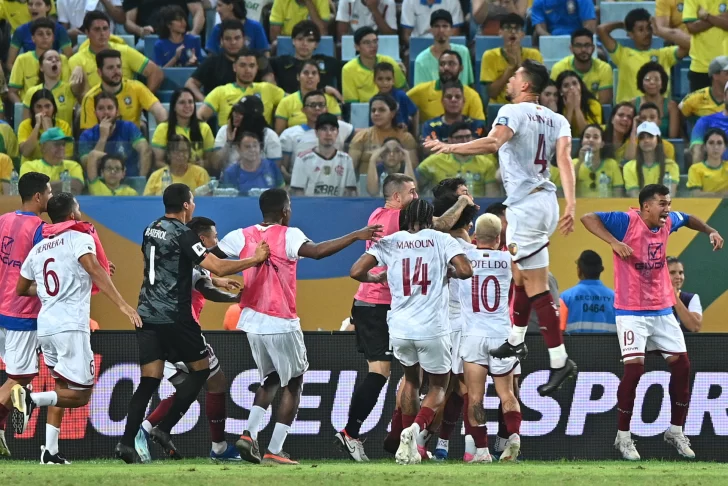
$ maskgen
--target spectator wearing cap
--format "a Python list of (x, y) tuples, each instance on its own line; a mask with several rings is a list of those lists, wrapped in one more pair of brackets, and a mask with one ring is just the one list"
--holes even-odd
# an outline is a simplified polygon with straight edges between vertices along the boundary
[(351, 34), (361, 27), (370, 27), (376, 30), (380, 35), (395, 35), (397, 32), (397, 7), (394, 0), (369, 0), (365, 2), (358, 0), (339, 0), (336, 17), (336, 24), (337, 40), (340, 44), (342, 36)]
[(341, 70), (342, 64), (340, 60), (330, 56), (315, 53), (321, 39), (321, 34), (315, 23), (310, 20), (303, 20), (294, 27), (291, 35), (293, 46), (295, 50), (294, 54), (274, 57), (270, 61), (276, 84), (287, 93), (295, 93), (299, 88), (298, 76), (303, 63), (307, 61), (314, 61), (318, 66), (320, 81), (317, 89), (325, 89), (325, 87), (341, 87)]
[(557, 62), (551, 69), (551, 79), (555, 81), (563, 71), (573, 71), (578, 74), (591, 93), (595, 95), (601, 104), (611, 104), (613, 97), (613, 70), (609, 64), (593, 56), (595, 48), (592, 31), (581, 27), (571, 34), (570, 50), (572, 54)]
[(492, 36), (497, 35), (500, 27), (500, 18), (511, 12), (525, 18), (532, 2), (528, 0), (472, 0), (472, 9), (473, 17), (476, 23), (480, 26), (480, 35)]
[[(439, 80), (418, 84), (407, 92), (408, 97), (418, 106), (421, 119), (428, 120), (441, 116), (444, 112), (442, 101), (442, 87), (446, 82), (458, 80), (463, 68), (462, 58), (457, 52), (449, 50), (442, 53), (439, 59)], [(483, 109), (483, 104), (479, 94), (473, 89), (468, 86), (464, 86), (464, 106), (462, 111), (464, 115), (473, 119), (484, 120), (485, 116)]]
[(410, 37), (433, 37), (430, 20), (433, 12), (437, 10), (444, 10), (450, 12), (452, 16), (451, 22), (452, 26), (451, 35), (459, 35), (461, 29), (464, 25), (464, 16), (459, 0), (435, 0), (431, 2), (426, 0), (403, 0), (401, 8), (401, 14), (400, 21), (402, 37), (402, 41), (405, 45), (409, 45)]
[(99, 196), (137, 196), (138, 192), (131, 187), (122, 183), (126, 176), (124, 160), (123, 156), (116, 154), (105, 154), (97, 161), (95, 160), (88, 168), (87, 172), (89, 181), (89, 194)]
[(684, 5), (683, 14), (683, 21), (686, 25), (688, 31), (692, 36), (689, 54), (691, 59), (690, 70), (688, 74), (691, 92), (711, 85), (711, 80), (708, 72), (709, 64), (712, 59), (724, 54), (725, 41), (728, 36), (728, 22), (726, 8), (727, 3), (723, 0), (709, 0), (705, 1), (687, 0)]
[(679, 104), (679, 108), (683, 116), (687, 118), (691, 123), (695, 123), (698, 118), (714, 114), (723, 110), (725, 102), (724, 87), (728, 82), (728, 56), (723, 55), (717, 57), (710, 62), (708, 73), (711, 79), (711, 85), (688, 94), (683, 99)]
[[(185, 83), (185, 87), (194, 93), (196, 102), (204, 102), (205, 93), (210, 93), (217, 87), (236, 82), (234, 66), (237, 55), (245, 45), (245, 37), (243, 25), (240, 21), (228, 19), (220, 24), (221, 48), (220, 52), (207, 56), (204, 60)], [(264, 52), (249, 50), (257, 60), (256, 82), (267, 81), (273, 81), (274, 77), (269, 61)]]
[[(614, 22), (598, 25), (597, 32), (600, 40), (608, 52), (612, 61), (619, 70), (616, 97), (616, 102), (630, 101), (641, 94), (638, 84), (638, 74), (643, 65), (649, 62), (658, 62), (668, 74), (672, 67), (687, 55), (690, 48), (688, 44), (675, 45), (656, 49), (652, 48), (653, 32), (650, 13), (641, 7), (630, 11), (626, 16), (623, 22)], [(634, 42), (635, 48), (623, 46), (610, 34), (616, 29), (625, 29), (629, 37)], [(664, 38), (669, 40), (669, 36), (661, 32)], [(670, 90), (668, 86), (667, 96), (670, 96)]]
[(398, 89), (406, 89), (407, 83), (405, 75), (401, 67), (393, 58), (378, 53), (378, 34), (370, 27), (361, 27), (354, 33), (354, 42), (359, 55), (345, 64), (342, 69), (342, 92), (345, 103), (367, 103), (378, 91), (377, 85), (375, 84), (373, 70), (378, 63), (385, 62), (391, 64), (394, 70), (394, 87)]
[[(442, 84), (442, 103), (444, 111), (443, 115), (429, 120), (424, 123), (421, 130), (421, 136), (423, 140), (429, 136), (433, 136), (442, 141), (449, 142), (449, 136), (453, 126), (457, 123), (464, 123), (468, 125), (473, 135), (477, 138), (484, 136), (485, 126), (485, 120), (471, 118), (463, 115), (463, 111), (465, 100), (464, 88), (462, 84), (459, 80), (453, 80)], [(427, 148), (423, 150), (428, 154)]]
[(480, 81), (486, 88), (491, 103), (504, 104), (508, 102), (506, 98), (506, 88), (508, 81), (520, 66), (524, 59), (530, 59), (543, 63), (543, 57), (537, 49), (521, 47), (521, 42), (524, 36), (524, 29), (525, 23), (524, 19), (516, 14), (508, 14), (501, 18), (499, 34), (503, 39), (504, 46), (488, 50), (483, 54), (481, 70)]
[(167, 165), (155, 171), (150, 175), (144, 190), (144, 196), (150, 195), (161, 196), (165, 190), (163, 178), (167, 172), (171, 178), (171, 183), (181, 183), (185, 184), (193, 191), (202, 186), (208, 184), (210, 179), (207, 171), (202, 167), (191, 162), (192, 154), (192, 147), (190, 141), (186, 138), (180, 135), (174, 134), (168, 143), (167, 158)]
[(431, 30), (434, 40), (433, 45), (421, 52), (415, 59), (414, 85), (435, 80), (439, 78), (439, 57), (445, 50), (452, 50), (459, 53), (463, 62), (463, 70), (460, 74), (460, 81), (465, 85), (471, 85), (475, 82), (469, 49), (466, 45), (456, 44), (451, 44), (450, 40), (453, 29), (453, 18), (450, 12), (443, 9), (432, 11), (430, 22)]
[(274, 0), (270, 16), (270, 33), (271, 49), (275, 52), (277, 45), (279, 35), (287, 36), (291, 35), (296, 24), (303, 20), (309, 19), (315, 24), (321, 36), (327, 34), (330, 17), (330, 6), (328, 0), (304, 0), (300, 2), (296, 0)]
[(65, 159), (66, 144), (73, 142), (73, 138), (66, 135), (59, 127), (51, 127), (40, 136), (41, 158), (36, 160), (30, 160), (20, 165), (20, 177), (29, 172), (38, 172), (47, 175), (50, 179), (51, 187), (54, 192), (58, 193), (62, 191), (61, 175), (67, 173), (71, 178), (71, 192), (75, 195), (80, 194), (84, 186), (84, 176), (82, 166), (76, 162)]
[[(441, 153), (430, 155), (416, 168), (417, 178), (421, 192), (430, 190), (442, 180), (452, 178), (464, 178), (470, 195), (476, 197), (496, 197), (501, 194), (496, 179), (496, 173), (498, 166), (495, 154), (468, 156)], [(459, 122), (452, 125), (449, 140), (453, 143), (466, 143), (473, 140), (473, 134), (468, 123)]]
[(217, 164), (223, 167), (239, 161), (238, 146), (236, 142), (240, 138), (236, 135), (245, 131), (259, 134), (263, 144), (262, 154), (264, 158), (280, 164), (282, 156), (281, 142), (279, 137), (274, 130), (269, 127), (263, 115), (264, 107), (262, 100), (256, 96), (245, 96), (233, 108), (225, 125), (221, 126), (217, 133), (215, 140), (216, 155), (218, 159)]
[(699, 295), (695, 293), (686, 292), (682, 290), (685, 281), (684, 264), (676, 257), (668, 256), (666, 259), (668, 269), (676, 299), (676, 303), (672, 310), (675, 317), (680, 324), (681, 329), (685, 332), (700, 332), (702, 325), (702, 318), (703, 311)]
[(576, 29), (583, 27), (593, 32), (596, 28), (596, 15), (593, 0), (534, 0), (531, 10), (531, 21), (534, 26), (534, 34), (536, 38), (543, 36), (556, 35), (571, 35)]
[[(270, 47), (265, 30), (259, 21), (260, 13), (257, 9), (253, 9), (257, 14), (256, 19), (250, 17), (256, 14), (248, 11), (246, 3), (238, 0), (218, 0), (216, 7), (217, 15), (216, 24), (213, 28), (206, 42), (205, 49), (210, 53), (219, 53), (221, 50), (221, 23), (226, 20), (235, 20), (243, 23), (245, 35), (244, 46), (250, 49), (261, 51), (268, 51)], [(261, 6), (262, 2), (257, 2), (251, 5)]]
[[(664, 118), (658, 105), (651, 102), (641, 102), (639, 106), (638, 114), (639, 120), (643, 122), (647, 121), (655, 123), (660, 128), (663, 140), (662, 140), (665, 156), (669, 159), (675, 160), (675, 146), (668, 140), (666, 140), (666, 133), (661, 125), (664, 125)], [(636, 148), (636, 144), (633, 144), (625, 150), (625, 157), (632, 157)], [(673, 99), (668, 101), (674, 103)]]
[(591, 250), (584, 250), (576, 261), (579, 281), (577, 285), (564, 291), (561, 295), (560, 317), (562, 330), (568, 333), (582, 333), (617, 332), (616, 325), (614, 303), (614, 291), (605, 286), (600, 280), (600, 276), (604, 269), (601, 257), (595, 252)]
[[(724, 103), (722, 111), (711, 115), (700, 118), (695, 125), (691, 133), (690, 146), (693, 161), (699, 161), (704, 160), (703, 144), (706, 133), (711, 129), (718, 129), (728, 134), (728, 109)], [(724, 97), (728, 95), (728, 81), (724, 87)]]
[(672, 194), (675, 194), (680, 176), (679, 168), (675, 161), (666, 157), (659, 128), (654, 122), (643, 122), (638, 127), (636, 131), (638, 142), (636, 152), (636, 159), (628, 161), (623, 168), (623, 175), (626, 191), (629, 197), (637, 197), (642, 188), (650, 184), (663, 184), (668, 186)]
[(728, 192), (728, 157), (726, 157), (726, 149), (728, 145), (728, 135), (721, 130), (713, 128), (707, 131), (704, 138), (705, 151), (706, 155), (702, 163), (694, 162), (690, 167), (688, 173), (687, 188), (691, 190), (691, 195), (695, 196), (716, 197), (724, 197)]
[(257, 133), (247, 132), (242, 132), (238, 142), (238, 160), (226, 168), (222, 175), (221, 184), (235, 187), (241, 195), (247, 195), (251, 189), (266, 189), (286, 186), (281, 172), (276, 162), (262, 156), (263, 143)]

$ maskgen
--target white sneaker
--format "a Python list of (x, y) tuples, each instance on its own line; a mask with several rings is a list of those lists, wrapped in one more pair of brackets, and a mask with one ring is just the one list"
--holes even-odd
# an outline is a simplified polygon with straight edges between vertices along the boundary
[(418, 464), (421, 462), (421, 457), (417, 445), (416, 438), (419, 431), (419, 427), (417, 424), (413, 424), (402, 431), (400, 438), (400, 444), (395, 455), (396, 462), (401, 465)]
[(623, 459), (633, 461), (639, 461), (641, 458), (639, 454), (636, 449), (635, 444), (631, 437), (625, 437), (621, 438), (618, 434), (615, 440), (614, 446), (622, 455)]
[(477, 448), (475, 455), (465, 453), (464, 458), (465, 463), (491, 463), (493, 460), (488, 448), (487, 447), (483, 448)]
[(497, 455), (498, 454), (502, 453), (505, 449), (506, 445), (508, 439), (505, 439), (497, 435), (495, 436), (494, 447), (494, 451)]
[(671, 432), (669, 428), (664, 435), (664, 441), (669, 444), (675, 447), (680, 456), (690, 459), (695, 459), (695, 452), (691, 449), (689, 440), (682, 431), (675, 433)]
[(6, 441), (5, 436), (5, 431), (0, 429), (0, 456), (5, 456), (10, 458), (11, 454)]
[(519, 454), (521, 441), (519, 435), (514, 433), (509, 437), (501, 454), (499, 460), (502, 462), (515, 462), (517, 459)]
[(348, 453), (351, 458), (352, 459), (357, 462), (368, 462), (369, 460), (365, 453), (362, 441), (358, 439), (355, 439), (349, 436), (342, 430), (335, 435), (336, 440), (340, 447), (344, 452)]

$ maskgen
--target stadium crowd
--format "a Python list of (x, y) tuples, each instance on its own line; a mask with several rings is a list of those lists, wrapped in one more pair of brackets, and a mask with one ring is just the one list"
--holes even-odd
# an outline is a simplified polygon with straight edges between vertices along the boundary
[[(416, 178), (419, 192), (426, 195), (444, 178), (463, 177), (474, 196), (498, 197), (503, 194), (497, 155), (467, 156), (428, 153), (419, 143), (428, 136), (461, 143), (486, 135), (500, 106), (508, 102), (504, 86), (524, 59), (542, 61), (550, 70), (553, 83), (543, 94), (540, 103), (564, 115), (571, 123), (578, 197), (633, 196), (648, 183), (663, 183), (679, 195), (721, 196), (728, 191), (728, 116), (724, 101), (728, 85), (728, 12), (721, 1), (602, 2), (595, 6), (592, 1), (498, 0), (416, 2), (412, 0), (266, 1), (253, 4), (241, 0), (175, 1), (101, 0), (93, 3), (68, 0), (0, 1), (0, 18), (5, 22), (0, 89), (4, 103), (0, 128), (0, 177), (2, 194), (16, 194), (18, 176), (32, 170), (49, 174), (55, 189), (94, 195), (160, 195), (169, 184), (182, 181), (201, 195), (257, 195), (268, 187), (288, 187), (293, 195), (380, 196), (382, 180), (390, 173), (402, 172)], [(555, 161), (550, 161), (553, 182), (561, 182)]]

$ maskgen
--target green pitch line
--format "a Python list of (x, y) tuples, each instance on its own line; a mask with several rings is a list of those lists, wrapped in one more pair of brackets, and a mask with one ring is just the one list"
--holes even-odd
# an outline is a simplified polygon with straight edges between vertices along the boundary
[(0, 461), (0, 485), (37, 485), (70, 486), (87, 485), (162, 485), (185, 486), (244, 484), (253, 484), (281, 486), (362, 484), (377, 485), (433, 484), (439, 486), (497, 483), (544, 486), (553, 484), (575, 485), (623, 484), (627, 485), (686, 484), (715, 485), (728, 483), (728, 464), (700, 462), (648, 462), (632, 463), (612, 461), (596, 462), (525, 462), (517, 464), (484, 464), (470, 465), (454, 462), (445, 464), (428, 463), (417, 466), (399, 466), (390, 461), (377, 461), (366, 464), (338, 461), (305, 461), (299, 466), (256, 466), (245, 464), (214, 464), (207, 460), (198, 459), (176, 462), (160, 461), (145, 465), (126, 466), (115, 461), (79, 461), (69, 466), (42, 466), (33, 462)]

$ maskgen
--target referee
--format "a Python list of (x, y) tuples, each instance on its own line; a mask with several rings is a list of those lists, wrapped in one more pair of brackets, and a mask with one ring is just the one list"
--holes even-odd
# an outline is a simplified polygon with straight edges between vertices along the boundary
[(196, 233), (186, 226), (195, 209), (194, 197), (188, 186), (177, 183), (169, 186), (163, 193), (165, 215), (151, 223), (144, 231), (142, 246), (144, 258), (144, 277), (139, 298), (138, 311), (143, 324), (137, 331), (141, 372), (141, 381), (131, 400), (124, 435), (115, 450), (115, 456), (127, 463), (139, 462), (139, 457), (134, 448), (134, 443), (150, 399), (158, 387), (163, 376), (164, 362), (184, 362), (190, 371), (187, 379), (178, 386), (175, 400), (166, 416), (149, 434), (152, 440), (160, 444), (168, 456), (177, 459), (181, 459), (171, 440), (170, 431), (186, 412), (199, 393), (210, 373), (207, 349), (199, 326), (193, 317), (191, 304), (193, 267), (197, 265), (219, 276), (235, 274), (265, 261), (270, 253), (265, 241), (258, 246), (253, 257), (241, 260), (222, 260), (209, 253)]

